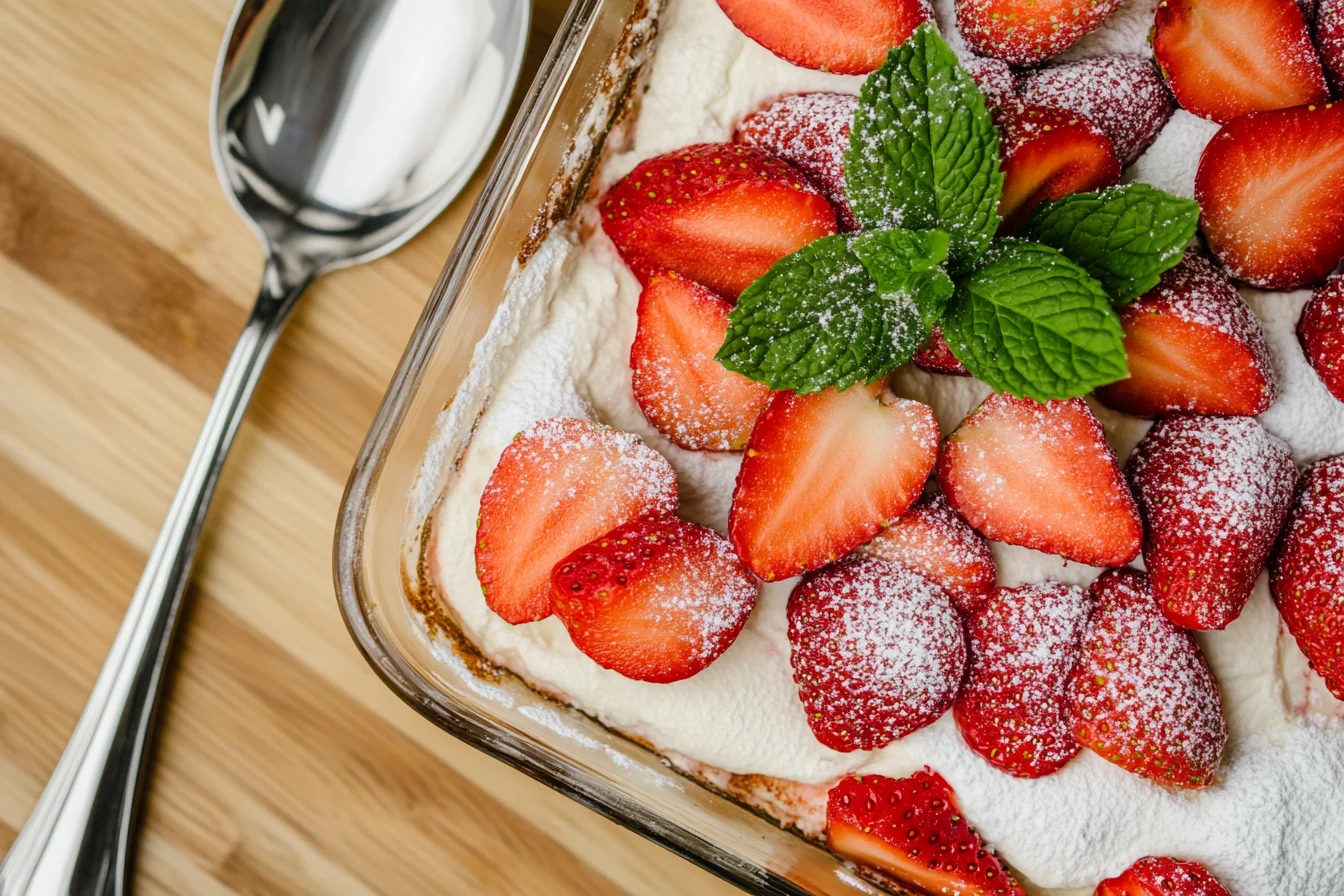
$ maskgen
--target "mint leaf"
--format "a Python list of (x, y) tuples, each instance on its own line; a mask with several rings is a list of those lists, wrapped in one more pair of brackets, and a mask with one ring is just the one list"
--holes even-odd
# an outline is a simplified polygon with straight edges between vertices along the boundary
[[(947, 233), (939, 230), (914, 231), (896, 229), (863, 232), (852, 236), (850, 247), (873, 279), (878, 294), (889, 301), (889, 310), (897, 308), (907, 299), (913, 302), (924, 328), (918, 332), (909, 332), (904, 335), (919, 340), (907, 355), (902, 346), (895, 353), (902, 356), (897, 363), (902, 363), (923, 345), (930, 333), (933, 325), (941, 318), (954, 291), (954, 284), (941, 267), (948, 255), (950, 239)], [(894, 333), (899, 323), (893, 320), (892, 328)]]
[(845, 160), (846, 196), (859, 222), (868, 230), (898, 227), (914, 230), (940, 228), (950, 235), (949, 271), (955, 275), (968, 271), (989, 243), (1000, 223), (997, 209), (1004, 181), (999, 166), (998, 135), (979, 89), (929, 22), (921, 26), (864, 82)]
[(1142, 184), (1112, 187), (1098, 192), (1071, 195), (1038, 206), (1021, 235), (1060, 250), (1099, 280), (1117, 307), (1156, 287), (1162, 273), (1179, 262), (1196, 231), (1200, 212), (1198, 203), (1171, 195)]
[(1128, 375), (1121, 325), (1100, 283), (1054, 248), (1022, 240), (1005, 240), (994, 244), (971, 275), (960, 281), (941, 329), (954, 355), (976, 376), (994, 388), (1039, 401), (1078, 396)]

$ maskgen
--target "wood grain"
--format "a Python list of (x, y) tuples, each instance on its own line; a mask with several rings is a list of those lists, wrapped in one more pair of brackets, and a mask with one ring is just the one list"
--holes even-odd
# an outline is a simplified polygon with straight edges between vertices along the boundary
[[(11, 844), (59, 755), (104, 656), (168, 503), (256, 284), (261, 251), (220, 193), (208, 152), (206, 114), (215, 54), (232, 0), (55, 1), (0, 4), (0, 583), (0, 852)], [(394, 699), (359, 658), (339, 619), (330, 582), (330, 539), (343, 481), (396, 360), (481, 182), (483, 175), (427, 232), (386, 260), (324, 278), (310, 291), (282, 340), (236, 445), (206, 532), (158, 747), (136, 869), (136, 892), (155, 894), (664, 894), (737, 892), (708, 875), (438, 731)], [(538, 0), (529, 69), (560, 22), (563, 0)]]

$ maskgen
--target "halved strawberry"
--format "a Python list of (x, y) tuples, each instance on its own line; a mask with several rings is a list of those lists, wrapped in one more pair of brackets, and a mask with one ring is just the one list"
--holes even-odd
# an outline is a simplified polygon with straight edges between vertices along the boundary
[(979, 55), (999, 58), (1015, 66), (1035, 65), (1059, 53), (1098, 27), (1105, 18), (1122, 4), (1124, 0), (1099, 0), (1093, 3), (1078, 3), (1071, 0), (956, 0), (957, 27), (970, 47)]
[(630, 356), (634, 397), (648, 420), (675, 443), (687, 449), (723, 451), (743, 449), (759, 413), (769, 401), (770, 389), (724, 367), (713, 359), (726, 334), (730, 304), (706, 288), (675, 273), (663, 272), (651, 276), (639, 299), (637, 329)]
[(963, 520), (939, 492), (928, 493), (870, 542), (860, 547), (859, 552), (904, 566), (945, 588), (960, 613), (968, 614), (993, 591), (996, 580), (996, 568), (988, 543)]
[(854, 75), (868, 74), (885, 61), (889, 49), (903, 43), (920, 23), (931, 19), (931, 10), (924, 0), (717, 0), (721, 9), (744, 34), (781, 58), (801, 67)]
[(1023, 896), (1024, 890), (967, 823), (957, 804), (954, 792), (941, 776), (927, 768), (901, 780), (874, 775), (844, 778), (827, 794), (827, 843), (836, 853), (889, 874), (903, 884), (937, 896)]
[(1344, 584), (1344, 568), (1339, 559), (1344, 556), (1344, 456), (1336, 456), (1314, 463), (1302, 477), (1287, 525), (1272, 560), (1270, 581), (1282, 618), (1315, 671), (1324, 679), (1327, 687), (1339, 700), (1344, 700)]
[(575, 646), (598, 664), (631, 679), (665, 684), (691, 677), (710, 665), (736, 640), (749, 616), (759, 591), (756, 582), (734, 554), (728, 541), (712, 530), (668, 516), (638, 518), (616, 528), (561, 559), (550, 573), (554, 611), (564, 624)]
[(1044, 68), (1026, 75), (1021, 91), (1025, 103), (1056, 108), (1081, 114), (1103, 131), (1110, 140), (1121, 166), (1129, 166), (1154, 140), (1175, 111), (1175, 101), (1150, 58), (1133, 55), (1110, 55)]
[(992, 113), (997, 116), (1004, 110), (1012, 108), (1019, 104), (1017, 76), (1006, 62), (996, 58), (963, 54), (959, 60), (962, 66), (970, 75), (985, 97), (987, 106)]
[(1195, 197), (1202, 207), (1202, 228), (1211, 250), (1233, 276), (1266, 289), (1286, 289), (1323, 280), (1344, 259), (1344, 103), (1326, 104), (1247, 114), (1228, 123), (1212, 138), (1201, 156), (1195, 180)]
[(795, 681), (812, 732), (821, 744), (838, 751), (877, 749), (937, 720), (952, 704), (965, 669), (966, 648), (962, 624), (947, 591), (914, 572), (881, 559), (857, 555), (804, 577), (791, 592), (787, 609), (790, 656)]
[(845, 197), (844, 154), (848, 149), (851, 126), (858, 106), (858, 98), (852, 95), (822, 92), (788, 95), (745, 117), (735, 129), (734, 141), (758, 147), (800, 168), (834, 205), (842, 230), (857, 231), (860, 226)]
[(1222, 123), (1246, 113), (1329, 101), (1329, 94), (1321, 66), (1300, 8), (1294, 0), (1163, 0), (1157, 6), (1152, 41), (1155, 56), (1181, 106), (1196, 115)]
[(901, 515), (919, 496), (936, 459), (939, 433), (934, 413), (929, 406), (896, 397), (882, 381), (837, 392), (834, 388), (806, 396), (777, 392), (756, 423), (736, 482), (729, 522), (729, 535), (741, 558), (765, 582), (790, 577), (828, 564), (871, 539), (886, 525)]
[(1227, 890), (1199, 863), (1179, 861), (1169, 857), (1148, 856), (1139, 860), (1119, 876), (1102, 881), (1093, 896), (1230, 896)]
[(1269, 409), (1277, 394), (1277, 381), (1261, 321), (1248, 307), (1225, 274), (1204, 257), (1192, 251), (1175, 267), (1165, 273), (1157, 287), (1120, 310), (1130, 377), (1097, 389), (1095, 395), (1104, 406), (1139, 416), (1154, 417), (1182, 410), (1199, 414), (1258, 415)]
[(550, 572), (555, 563), (569, 552), (622, 523), (641, 515), (673, 513), (678, 503), (675, 472), (665, 459), (633, 435), (575, 418), (558, 417), (541, 420), (525, 429), (504, 449), (482, 492), (475, 546), (476, 571), (488, 606), (506, 621), (517, 624), (539, 620), (551, 614)]
[(917, 352), (912, 360), (915, 365), (929, 372), (957, 376), (970, 376), (969, 372), (964, 366), (952, 353), (941, 331), (940, 325), (934, 324), (930, 338), (927, 344)]
[(1020, 545), (1095, 566), (1121, 566), (1134, 557), (1140, 549), (1141, 527), (1134, 503), (1099, 422), (1081, 399), (1040, 403), (1003, 394), (990, 395), (947, 439), (938, 463), (937, 476), (949, 503), (977, 530), (990, 539)]
[(732, 300), (780, 259), (816, 239), (836, 232), (836, 216), (825, 196), (795, 167), (754, 147), (731, 144), (699, 144), (644, 161), (609, 190), (599, 205), (603, 228), (642, 283), (659, 270), (673, 270)]
[(1240, 615), (1287, 516), (1296, 474), (1287, 445), (1249, 417), (1213, 417), (1178, 414), (1158, 420), (1131, 454), (1127, 468), (1145, 527), (1143, 555), (1159, 603), (1171, 621), (1191, 630), (1223, 629)]
[(1311, 299), (1304, 308), (1297, 329), (1299, 340), (1309, 361), (1324, 385), (1337, 400), (1344, 401), (1344, 274), (1335, 274), (1315, 290)]
[(1315, 40), (1324, 69), (1337, 97), (1344, 96), (1344, 0), (1317, 0), (1314, 28)]
[(1000, 588), (974, 610), (967, 619), (969, 654), (967, 678), (954, 704), (954, 714), (965, 742), (995, 767), (1018, 777), (1035, 778), (1049, 775), (1066, 765), (1081, 749), (1070, 731), (1064, 686), (1076, 660), (1093, 602), (1082, 589), (1050, 580), (1016, 588)]
[(1023, 106), (1003, 116), (1000, 152), (1005, 181), (998, 211), (1004, 220), (999, 233), (1009, 233), (1021, 226), (1040, 203), (1074, 193), (1100, 189), (1118, 182), (1122, 171), (1110, 140), (1096, 125), (1077, 113), (1043, 106)]
[(1096, 605), (1083, 638), (1079, 659), (1066, 685), (1071, 728), (1076, 739), (1103, 757), (1129, 771), (1163, 784), (1184, 788), (1200, 788), (1213, 782), (1227, 737), (1219, 688), (1193, 635), (1170, 622), (1158, 607), (1147, 575), (1131, 569), (1105, 571), (1090, 587)]

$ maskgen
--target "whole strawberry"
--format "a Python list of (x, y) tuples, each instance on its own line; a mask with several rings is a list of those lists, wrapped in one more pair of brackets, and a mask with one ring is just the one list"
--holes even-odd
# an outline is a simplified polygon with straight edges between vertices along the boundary
[(1298, 337), (1306, 356), (1324, 385), (1336, 399), (1344, 401), (1344, 274), (1335, 274), (1314, 290), (1311, 299), (1304, 308), (1298, 324)]
[(1227, 890), (1199, 863), (1179, 861), (1169, 857), (1148, 856), (1139, 860), (1117, 877), (1108, 879), (1099, 883), (1094, 896), (1230, 896)]

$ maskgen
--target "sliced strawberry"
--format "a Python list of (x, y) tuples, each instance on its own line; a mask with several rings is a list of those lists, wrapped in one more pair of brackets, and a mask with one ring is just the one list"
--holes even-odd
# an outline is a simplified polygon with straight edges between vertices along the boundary
[(970, 376), (969, 372), (959, 360), (952, 354), (939, 325), (934, 324), (929, 342), (914, 356), (913, 361), (918, 367), (929, 372), (957, 376)]
[(1121, 169), (1110, 140), (1097, 126), (1078, 113), (1041, 106), (1024, 106), (1004, 115), (1002, 125), (1003, 139), (1000, 148), (1004, 185), (999, 207), (1002, 218), (1001, 233), (1011, 232), (1021, 226), (1040, 203), (1074, 193), (1099, 189), (1119, 182)]
[(1317, 47), (1328, 79), (1333, 87), (1337, 97), (1344, 96), (1344, 0), (1318, 0), (1315, 17), (1314, 32)]
[(1020, 545), (1095, 566), (1121, 566), (1140, 551), (1141, 527), (1134, 503), (1099, 423), (1082, 399), (1041, 403), (1002, 394), (991, 395), (946, 439), (936, 473), (947, 500), (977, 530), (990, 539)]
[(1314, 463), (1302, 477), (1285, 531), (1272, 559), (1270, 583), (1284, 621), (1312, 666), (1334, 696), (1344, 701), (1344, 582), (1344, 568), (1339, 561), (1344, 555), (1344, 456), (1336, 456)]
[(996, 568), (988, 543), (963, 520), (940, 493), (928, 493), (870, 542), (858, 549), (861, 553), (901, 565), (919, 574), (945, 589), (960, 613), (968, 614), (993, 591), (996, 580)]
[(1295, 0), (1163, 0), (1157, 8), (1152, 39), (1154, 54), (1181, 106), (1196, 115), (1224, 124), (1242, 114), (1328, 101), (1330, 94), (1303, 15)]
[(739, 554), (756, 575), (768, 582), (825, 566), (872, 538), (886, 525), (901, 515), (919, 496), (936, 459), (939, 430), (931, 407), (897, 397), (882, 382), (838, 392), (832, 389), (805, 396), (777, 392), (756, 423), (735, 485), (728, 532)]
[(997, 115), (1003, 110), (1012, 108), (1019, 103), (1017, 77), (1008, 64), (1001, 59), (965, 54), (959, 61), (983, 93), (989, 110)]
[(1337, 400), (1344, 401), (1344, 274), (1335, 274), (1315, 290), (1311, 299), (1304, 308), (1297, 329), (1299, 340), (1309, 361), (1324, 385)]
[(645, 161), (609, 190), (599, 205), (604, 229), (642, 283), (659, 270), (673, 270), (734, 301), (740, 292), (780, 259), (816, 239), (836, 232), (836, 216), (825, 196), (794, 167), (754, 147), (731, 144), (699, 144)]
[(1199, 863), (1178, 861), (1169, 857), (1148, 857), (1141, 859), (1116, 878), (1107, 879), (1099, 884), (1094, 896), (1230, 896), (1227, 890)]
[(938, 585), (901, 566), (873, 557), (855, 556), (804, 577), (794, 588), (787, 603), (788, 635), (794, 679), (813, 734), (824, 746), (840, 751), (877, 749), (935, 721), (951, 706), (965, 669), (966, 648), (962, 625), (948, 593)]
[(903, 43), (920, 23), (931, 19), (931, 10), (923, 0), (718, 0), (718, 4), (739, 30), (774, 54), (796, 65), (843, 74), (860, 75), (873, 71), (885, 61), (889, 49)]
[(1130, 569), (1105, 571), (1091, 586), (1095, 606), (1083, 640), (1080, 656), (1066, 686), (1071, 727), (1076, 739), (1104, 758), (1129, 771), (1162, 784), (1185, 788), (1205, 787), (1213, 781), (1227, 736), (1218, 686), (1194, 636), (1170, 622), (1158, 607), (1147, 575)]
[(827, 794), (827, 843), (836, 853), (889, 874), (903, 884), (937, 896), (1023, 896), (1024, 890), (967, 823), (957, 804), (954, 792), (941, 776), (927, 768), (901, 780), (874, 775), (844, 778)]
[(1081, 750), (1070, 731), (1064, 687), (1075, 662), (1091, 609), (1091, 600), (1082, 589), (1050, 581), (1013, 588), (1000, 588), (967, 618), (969, 653), (967, 678), (954, 704), (954, 714), (965, 742), (992, 765), (1012, 775), (1027, 778), (1043, 777), (1060, 769)]
[(475, 547), (476, 570), (488, 606), (506, 621), (517, 624), (539, 620), (551, 614), (550, 570), (561, 557), (620, 524), (641, 515), (673, 513), (678, 503), (675, 472), (665, 459), (635, 436), (575, 418), (554, 417), (530, 425), (505, 448), (482, 493)]
[(1035, 65), (1059, 53), (1098, 27), (1105, 18), (1122, 4), (1124, 0), (1098, 0), (1094, 3), (1078, 3), (1071, 0), (956, 0), (957, 27), (971, 48), (980, 55), (998, 58), (1016, 66)]
[(1023, 82), (1021, 94), (1026, 103), (1057, 108), (1085, 116), (1108, 136), (1121, 166), (1129, 166), (1154, 140), (1175, 111), (1175, 101), (1150, 58), (1133, 55), (1110, 55), (1045, 68), (1028, 74)]
[(1195, 180), (1195, 197), (1202, 207), (1202, 228), (1211, 250), (1233, 276), (1266, 289), (1286, 289), (1323, 280), (1344, 257), (1344, 104), (1336, 103), (1249, 114), (1232, 120), (1214, 135), (1201, 156)]
[(637, 311), (638, 323), (630, 357), (634, 397), (648, 420), (675, 443), (687, 449), (724, 451), (743, 449), (758, 416), (769, 400), (770, 389), (722, 366), (713, 358), (725, 336), (731, 304), (705, 288), (675, 273), (664, 272), (653, 275), (641, 294)]
[(1261, 321), (1248, 307), (1225, 274), (1201, 255), (1191, 252), (1175, 267), (1165, 273), (1157, 287), (1120, 310), (1130, 377), (1097, 389), (1095, 395), (1105, 406), (1138, 416), (1155, 417), (1182, 410), (1198, 414), (1259, 415), (1268, 409), (1277, 395), (1277, 381)]
[(1127, 469), (1145, 526), (1143, 557), (1159, 602), (1170, 620), (1188, 629), (1223, 629), (1240, 615), (1282, 526), (1291, 502), (1296, 472), (1287, 445), (1249, 417), (1210, 417), (1179, 414), (1159, 420), (1132, 452)]
[(744, 118), (733, 133), (735, 142), (756, 146), (800, 168), (834, 205), (842, 230), (853, 231), (860, 228), (845, 197), (844, 155), (850, 145), (849, 135), (859, 100), (855, 95), (817, 92), (787, 96)]
[(635, 680), (665, 683), (692, 677), (715, 661), (737, 639), (755, 604), (758, 584), (734, 554), (727, 540), (712, 530), (668, 516), (638, 518), (616, 528), (558, 561), (551, 575), (553, 606), (577, 648), (603, 667)]

